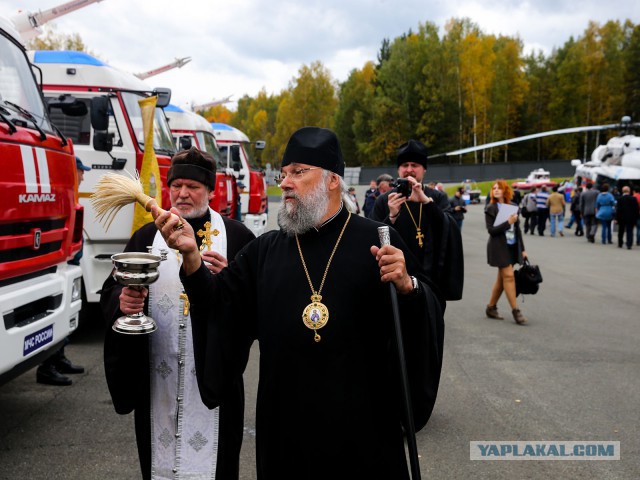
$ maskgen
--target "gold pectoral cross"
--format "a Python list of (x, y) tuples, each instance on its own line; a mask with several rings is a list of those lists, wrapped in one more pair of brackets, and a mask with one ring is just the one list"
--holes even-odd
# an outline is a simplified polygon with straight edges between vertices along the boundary
[(418, 240), (419, 247), (422, 248), (423, 246), (424, 233), (423, 235), (420, 228), (417, 228), (417, 234), (415, 238)]
[(189, 314), (190, 304), (188, 297), (186, 293), (181, 293), (179, 297), (180, 299), (184, 301), (183, 306), (183, 315), (186, 316)]
[(207, 221), (204, 225), (204, 230), (199, 230), (196, 232), (199, 237), (204, 237), (204, 238), (200, 247), (200, 251), (203, 251), (206, 247), (209, 251), (212, 244), (211, 235), (216, 236), (220, 233), (216, 228), (212, 231), (210, 230), (211, 226), (211, 222)]

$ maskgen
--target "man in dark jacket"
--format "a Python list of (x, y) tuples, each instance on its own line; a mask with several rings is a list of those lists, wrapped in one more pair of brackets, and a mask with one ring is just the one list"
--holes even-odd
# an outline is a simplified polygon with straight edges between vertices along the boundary
[(464, 215), (467, 211), (466, 207), (466, 203), (462, 196), (465, 190), (461, 187), (456, 190), (456, 191), (453, 197), (449, 201), (452, 212), (452, 216), (456, 222), (456, 223), (461, 231), (463, 225)]
[(580, 211), (584, 221), (584, 227), (587, 239), (590, 243), (594, 243), (597, 229), (597, 223), (595, 217), (595, 204), (599, 193), (593, 189), (593, 183), (586, 183), (586, 190), (580, 195)]
[(363, 205), (363, 212), (365, 217), (369, 218), (371, 215), (375, 201), (379, 194), (376, 182), (375, 180), (371, 180), (369, 188), (365, 192), (364, 200)]
[(616, 206), (615, 217), (615, 221), (618, 225), (618, 247), (622, 249), (625, 232), (627, 237), (626, 242), (627, 249), (631, 249), (633, 244), (633, 230), (637, 222), (639, 214), (639, 207), (637, 199), (631, 194), (630, 186), (624, 186), (622, 189), (622, 196), (620, 197)]
[(567, 226), (567, 228), (571, 226), (572, 222), (576, 222), (575, 236), (584, 236), (583, 223), (582, 218), (580, 210), (580, 199), (582, 192), (582, 187), (578, 187), (575, 192), (573, 197), (571, 201), (570, 210), (572, 214), (571, 220)]

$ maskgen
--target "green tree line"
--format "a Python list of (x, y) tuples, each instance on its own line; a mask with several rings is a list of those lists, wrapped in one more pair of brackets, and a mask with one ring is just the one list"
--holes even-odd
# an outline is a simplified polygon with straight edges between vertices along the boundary
[[(640, 27), (628, 21), (590, 22), (583, 34), (554, 49), (548, 56), (539, 51), (524, 55), (520, 38), (486, 34), (468, 18), (449, 20), (440, 36), (437, 25), (427, 22), (393, 40), (383, 39), (376, 59), (353, 71), (345, 81), (338, 84), (320, 61), (303, 65), (287, 87), (278, 94), (269, 95), (263, 89), (256, 97), (242, 96), (235, 112), (223, 112), (232, 125), (245, 132), (252, 139), (267, 140), (267, 149), (262, 156), (263, 162), (277, 163), (283, 152), (288, 138), (298, 127), (313, 125), (335, 129), (348, 166), (383, 165), (393, 161), (395, 148), (409, 138), (420, 139), (435, 154), (544, 131), (581, 126), (617, 123), (625, 114), (640, 121)], [(552, 136), (457, 156), (439, 158), (433, 162), (481, 163), (582, 158), (614, 132)], [(200, 112), (213, 121), (222, 113), (218, 112)]]
[[(269, 94), (263, 89), (254, 97), (246, 95), (239, 99), (236, 112), (219, 105), (201, 113), (207, 120), (229, 123), (243, 131), (253, 140), (266, 140), (267, 147), (261, 157), (262, 163), (278, 164), (290, 135), (298, 128), (311, 124), (336, 130), (348, 166), (376, 166), (393, 162), (396, 148), (409, 138), (420, 139), (434, 155), (464, 148), (544, 131), (573, 127), (617, 123), (625, 114), (640, 122), (640, 27), (629, 21), (590, 22), (581, 36), (569, 39), (547, 56), (540, 51), (524, 54), (520, 38), (486, 34), (467, 17), (448, 21), (440, 35), (438, 25), (427, 22), (392, 40), (383, 39), (376, 58), (353, 70), (344, 82), (338, 83), (320, 61), (301, 66), (297, 74), (279, 94)], [(547, 137), (457, 156), (440, 157), (433, 162), (479, 163), (583, 158), (615, 132), (591, 132)], [(59, 35), (53, 29), (46, 36), (34, 40), (29, 48), (87, 50), (79, 35)]]

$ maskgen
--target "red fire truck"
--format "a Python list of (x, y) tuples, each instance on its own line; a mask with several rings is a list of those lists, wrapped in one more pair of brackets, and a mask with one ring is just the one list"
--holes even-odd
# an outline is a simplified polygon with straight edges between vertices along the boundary
[(212, 155), (217, 162), (216, 185), (213, 198), (210, 203), (211, 207), (222, 215), (232, 218), (236, 218), (239, 198), (237, 188), (236, 179), (232, 169), (226, 167), (226, 161), (223, 161), (215, 139), (213, 129), (208, 121), (203, 117), (193, 112), (187, 111), (177, 106), (169, 104), (164, 110), (169, 122), (169, 126), (173, 135), (178, 150), (188, 149), (193, 146)]
[[(40, 363), (58, 348), (69, 334), (77, 328), (81, 301), (81, 268), (66, 263), (82, 246), (83, 208), (78, 202), (76, 169), (73, 146), (51, 122), (48, 111), (17, 32), (9, 22), (0, 17), (0, 143), (2, 207), (0, 211), (0, 311), (3, 321), (0, 327), (0, 385)], [(71, 95), (52, 100), (48, 107), (62, 109), (72, 114), (82, 112), (82, 108)]]
[[(245, 187), (244, 191), (240, 194), (242, 218), (246, 226), (257, 236), (265, 232), (268, 218), (268, 202), (265, 176), (264, 172), (256, 167), (251, 156), (251, 143), (246, 134), (236, 128), (226, 124), (218, 123), (212, 123), (216, 141), (222, 154), (223, 160), (227, 167), (236, 172), (238, 181), (243, 183)], [(259, 140), (254, 143), (256, 150), (263, 150), (266, 142)]]
[(122, 252), (131, 235), (134, 206), (130, 205), (122, 209), (117, 218), (107, 231), (97, 219), (89, 198), (104, 172), (115, 172), (130, 176), (140, 171), (144, 154), (144, 137), (141, 111), (138, 101), (151, 95), (158, 97), (155, 111), (153, 145), (158, 161), (161, 175), (162, 205), (170, 205), (168, 188), (163, 188), (171, 157), (176, 151), (166, 118), (162, 110), (170, 101), (170, 89), (153, 88), (130, 73), (119, 70), (84, 52), (68, 51), (32, 51), (27, 54), (42, 72), (44, 96), (49, 102), (71, 95), (84, 107), (84, 115), (69, 115), (69, 111), (56, 108), (51, 108), (51, 115), (56, 125), (74, 144), (75, 152), (84, 163), (93, 169), (85, 173), (84, 180), (80, 186), (80, 203), (85, 207), (84, 236), (84, 248), (81, 262), (85, 299), (91, 303), (99, 301), (100, 290), (104, 281), (110, 275), (112, 267), (111, 255)]

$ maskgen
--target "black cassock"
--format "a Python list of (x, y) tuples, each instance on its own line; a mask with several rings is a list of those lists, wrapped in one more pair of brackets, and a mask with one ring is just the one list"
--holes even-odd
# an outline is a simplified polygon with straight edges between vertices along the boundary
[[(464, 278), (464, 258), (460, 231), (451, 215), (452, 211), (446, 193), (423, 186), (426, 195), (432, 198), (434, 202), (422, 205), (422, 215), (420, 215), (420, 202), (407, 202), (402, 206), (394, 224), (389, 218), (388, 198), (391, 191), (379, 196), (375, 203), (371, 216), (372, 219), (389, 225), (399, 232), (411, 252), (423, 268), (427, 277), (433, 281), (438, 289), (437, 294), (448, 300), (461, 300)], [(424, 236), (422, 248), (418, 243), (416, 226), (420, 221), (421, 232)]]
[[(388, 284), (381, 283), (379, 269), (369, 246), (379, 244), (377, 229), (380, 223), (352, 215), (329, 269), (321, 294), (329, 313), (328, 323), (318, 331), (322, 341), (314, 342), (314, 332), (302, 322), (302, 310), (310, 303), (311, 289), (305, 275), (295, 239), (279, 231), (267, 232), (243, 249), (229, 267), (214, 277), (202, 268), (182, 280), (191, 302), (195, 355), (203, 400), (211, 409), (224, 401), (225, 393), (238, 371), (244, 367), (251, 343), (258, 339), (260, 350), (260, 370), (256, 417), (257, 471), (259, 480), (308, 479), (406, 479), (408, 474), (403, 442), (401, 386), (393, 338), (393, 322)], [(419, 294), (399, 296), (404, 339), (416, 427), (421, 429), (426, 423), (434, 407), (441, 370), (444, 327), (441, 307), (427, 280), (421, 280)], [(343, 209), (336, 217), (319, 229), (300, 236), (300, 244), (314, 288), (318, 289), (328, 260), (347, 217), (347, 210)], [(391, 228), (391, 243), (406, 250), (398, 234)], [(415, 274), (420, 269), (413, 263), (407, 269)]]
[[(151, 463), (150, 386), (149, 335), (127, 335), (114, 332), (110, 327), (116, 319), (123, 315), (119, 308), (119, 296), (123, 287), (116, 283), (110, 275), (103, 285), (100, 303), (107, 326), (104, 347), (104, 360), (106, 379), (116, 412), (120, 414), (127, 414), (134, 411), (136, 435), (143, 479), (150, 478)], [(220, 409), (219, 441), (216, 475), (217, 480), (238, 479), (239, 455), (243, 435), (244, 391), (241, 375), (239, 374), (229, 380), (230, 387), (225, 392), (224, 404)], [(256, 237), (240, 222), (223, 218), (227, 237), (227, 259), (233, 259), (240, 249)], [(157, 229), (152, 222), (138, 229), (125, 247), (125, 252), (147, 252), (147, 245), (152, 245)], [(189, 220), (195, 231), (203, 227), (204, 223), (208, 218), (208, 213), (205, 218)], [(149, 308), (146, 303), (145, 312)]]

